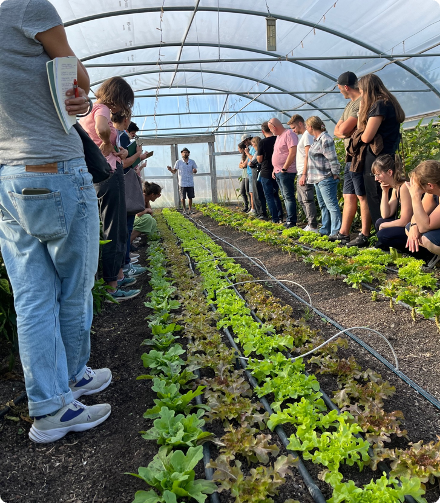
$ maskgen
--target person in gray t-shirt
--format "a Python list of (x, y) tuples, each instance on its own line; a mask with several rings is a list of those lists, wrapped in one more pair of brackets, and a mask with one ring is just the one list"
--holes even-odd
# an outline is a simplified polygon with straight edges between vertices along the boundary
[[(1, 0), (0, 5), (0, 183), (0, 248), (14, 294), (21, 363), (23, 367), (30, 416), (35, 418), (28, 437), (35, 442), (44, 443), (55, 441), (70, 431), (87, 430), (104, 421), (110, 414), (110, 405), (104, 404), (88, 407), (75, 400), (84, 394), (92, 394), (104, 389), (111, 381), (110, 369), (93, 370), (87, 367), (90, 351), (90, 330), (93, 312), (92, 290), (98, 261), (99, 241), (99, 224), (96, 194), (85, 163), (82, 142), (73, 127), (67, 135), (59, 119), (51, 97), (45, 65), (52, 57), (75, 56), (68, 43), (62, 22), (56, 10), (48, 0)], [(78, 62), (79, 97), (68, 96), (66, 108), (71, 115), (86, 113), (89, 107), (87, 95), (90, 83), (87, 71)]]

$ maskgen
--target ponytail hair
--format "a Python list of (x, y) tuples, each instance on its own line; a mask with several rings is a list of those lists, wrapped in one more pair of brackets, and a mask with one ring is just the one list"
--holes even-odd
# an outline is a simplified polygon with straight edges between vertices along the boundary
[(440, 162), (435, 160), (427, 160), (420, 163), (410, 174), (415, 181), (422, 187), (429, 183), (440, 186)]
[(322, 119), (317, 116), (311, 116), (306, 120), (306, 124), (312, 128), (313, 130), (325, 132), (326, 131), (326, 127), (322, 120)]
[(161, 194), (162, 190), (162, 187), (155, 183), (150, 183), (146, 180), (144, 183), (144, 194), (147, 196), (153, 194), (153, 195), (157, 195)]
[(395, 186), (400, 186), (407, 180), (408, 180), (404, 172), (402, 163), (401, 158), (398, 154), (393, 155), (391, 154), (385, 154), (377, 157), (373, 163), (371, 168), (371, 172), (375, 175), (379, 171), (384, 172), (384, 173), (390, 170), (392, 171), (394, 183)]

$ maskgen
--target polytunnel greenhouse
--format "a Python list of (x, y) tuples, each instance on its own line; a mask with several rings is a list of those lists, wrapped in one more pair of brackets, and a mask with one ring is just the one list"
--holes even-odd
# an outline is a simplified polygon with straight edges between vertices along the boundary
[[(412, 1), (369, 2), (319, 1), (305, 3), (288, 1), (246, 2), (203, 0), (185, 5), (181, 2), (170, 0), (154, 2), (120, 0), (113, 2), (75, 2), (57, 1), (52, 2), (62, 17), (71, 46), (88, 70), (93, 90), (104, 80), (115, 75), (123, 76), (136, 92), (133, 120), (140, 126), (139, 134), (154, 153), (146, 173), (164, 185), (162, 204), (174, 204), (171, 178), (164, 168), (180, 158), (180, 149), (187, 146), (200, 168), (196, 182), (196, 192), (201, 201), (231, 198), (232, 179), (237, 178), (237, 145), (243, 132), (260, 133), (260, 123), (275, 116), (285, 123), (295, 112), (305, 117), (319, 115), (331, 131), (347, 103), (336, 86), (338, 75), (349, 70), (360, 76), (375, 72), (398, 99), (406, 114), (406, 123), (413, 124), (423, 117), (437, 116), (439, 112), (439, 6), (436, 1), (424, 1), (417, 5)], [(217, 182), (217, 192), (211, 190)]]
[(0, 389), (0, 502), (258, 503), (263, 502), (440, 502), (440, 0), (253, 0), (0, 0)]

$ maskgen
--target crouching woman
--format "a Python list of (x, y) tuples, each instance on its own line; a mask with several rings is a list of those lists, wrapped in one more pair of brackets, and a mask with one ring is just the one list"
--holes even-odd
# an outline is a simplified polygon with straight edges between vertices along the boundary
[(408, 224), (412, 216), (412, 203), (409, 191), (405, 183), (405, 176), (402, 169), (401, 158), (397, 155), (385, 154), (376, 158), (372, 165), (371, 171), (375, 176), (375, 180), (380, 183), (382, 194), (380, 209), (382, 218), (378, 219), (375, 224), (378, 242), (377, 247), (387, 251), (392, 247), (404, 252), (407, 239), (405, 228), (406, 224)]
[(410, 223), (406, 226), (407, 242), (406, 247), (408, 247), (410, 252), (418, 252), (420, 246), (425, 248), (434, 254), (440, 255), (440, 208), (439, 204), (440, 188), (440, 161), (428, 160), (419, 164), (412, 172), (410, 183), (406, 182), (408, 188), (412, 199), (413, 215)]

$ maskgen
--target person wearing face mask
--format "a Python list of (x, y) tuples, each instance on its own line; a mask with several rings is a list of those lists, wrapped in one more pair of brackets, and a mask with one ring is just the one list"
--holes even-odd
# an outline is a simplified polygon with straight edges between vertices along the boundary
[(185, 147), (181, 152), (182, 160), (176, 161), (174, 168), (167, 166), (167, 169), (173, 174), (178, 173), (178, 178), (179, 192), (183, 208), (184, 215), (187, 213), (186, 206), (186, 197), (188, 197), (189, 205), (188, 213), (190, 214), (194, 213), (192, 209), (192, 201), (195, 196), (194, 189), (194, 179), (193, 175), (197, 173), (197, 166), (193, 159), (189, 159), (190, 151)]

